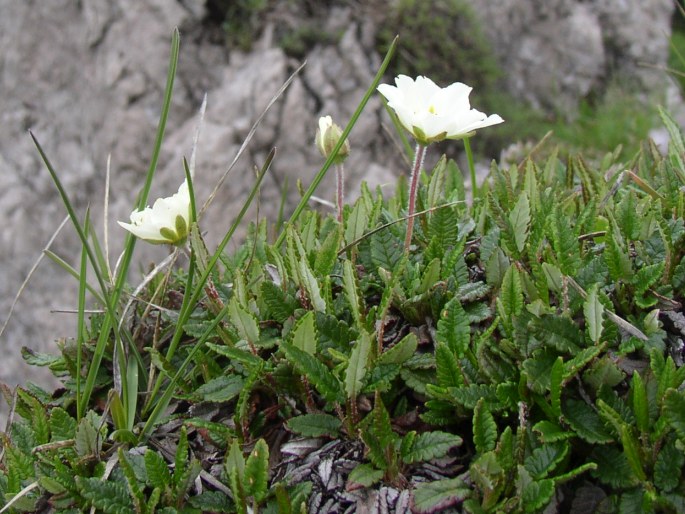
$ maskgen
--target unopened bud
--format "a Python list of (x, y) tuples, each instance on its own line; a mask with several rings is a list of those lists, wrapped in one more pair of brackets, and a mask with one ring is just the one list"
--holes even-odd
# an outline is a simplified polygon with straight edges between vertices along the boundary
[[(324, 116), (319, 119), (319, 127), (317, 130), (315, 142), (319, 150), (324, 158), (328, 158), (337, 144), (342, 134), (342, 130), (338, 125), (333, 123), (331, 116)], [(337, 154), (334, 162), (341, 163), (346, 159), (350, 152), (350, 146), (349, 141), (347, 138), (339, 150)]]

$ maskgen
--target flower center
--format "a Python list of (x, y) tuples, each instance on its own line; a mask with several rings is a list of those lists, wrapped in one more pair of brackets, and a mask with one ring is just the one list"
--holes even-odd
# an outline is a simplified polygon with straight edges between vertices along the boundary
[(436, 110), (434, 105), (430, 105), (428, 110), (429, 110), (430, 113), (434, 115), (436, 114)]

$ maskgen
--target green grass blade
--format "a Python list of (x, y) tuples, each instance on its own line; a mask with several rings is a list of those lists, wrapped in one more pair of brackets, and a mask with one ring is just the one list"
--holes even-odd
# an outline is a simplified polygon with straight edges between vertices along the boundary
[[(43, 250), (44, 255), (80, 282), (80, 273), (73, 267), (58, 255), (50, 250)], [(86, 283), (86, 288), (90, 294), (94, 297), (97, 302), (104, 306), (105, 302), (100, 292), (90, 284)]]
[[(267, 158), (241, 210), (229, 230), (221, 241), (207, 264), (207, 268), (193, 288), (185, 291), (193, 291), (192, 296), (186, 293), (179, 313), (179, 317), (175, 331), (166, 354), (166, 359), (171, 360), (177, 348), (183, 334), (183, 327), (188, 320), (191, 313), (204, 291), (204, 287), (212, 271), (216, 265), (225, 247), (231, 239), (235, 231), (240, 224), (260, 188), (263, 179), (270, 167), (275, 155), (275, 149), (272, 149)], [(161, 387), (162, 377), (159, 377), (148, 399), (144, 412), (148, 411), (152, 405), (158, 405), (157, 395)], [(191, 253), (191, 263), (194, 261)]]
[(109, 283), (111, 282), (111, 277), (109, 274), (109, 266), (104, 253), (103, 252), (102, 247), (95, 231), (94, 223), (89, 223), (88, 228), (86, 232), (89, 235), (92, 242), (94, 253), (98, 263), (98, 268), (103, 271), (103, 274), (105, 274), (106, 282)]
[[(320, 170), (303, 196), (290, 218), (288, 224), (294, 223), (297, 219), (308, 203), (311, 197), (318, 187), (320, 183), (335, 160), (339, 150), (341, 149), (351, 131), (369, 100), (376, 90), (388, 66), (397, 46), (398, 37), (396, 36), (386, 54), (384, 59), (371, 84), (341, 135), (338, 141), (323, 166)], [(275, 243), (275, 247), (280, 247), (284, 240), (287, 231), (284, 228)]]
[[(174, 29), (172, 39), (169, 65), (165, 90), (165, 94), (152, 155), (146, 178), (145, 184), (139, 198), (138, 206), (143, 208), (146, 204), (153, 177), (156, 170), (171, 102), (174, 81), (177, 67), (180, 39), (178, 29)], [(83, 393), (83, 403), (87, 404), (92, 393), (99, 368), (111, 330), (120, 326), (115, 315), (106, 315), (99, 335)], [(116, 283), (109, 298), (112, 305), (118, 305), (121, 295), (126, 284), (127, 275), (136, 241), (135, 237), (127, 232), (124, 246), (124, 250), (116, 279)], [(115, 342), (120, 343), (120, 331), (114, 330)], [(137, 355), (137, 350), (133, 344), (129, 346)], [(119, 353), (123, 359), (123, 352)], [(121, 371), (126, 372), (124, 367)]]
[(79, 282), (78, 297), (77, 332), (76, 378), (76, 393), (77, 419), (81, 419), (84, 413), (85, 406), (82, 401), (81, 394), (81, 385), (82, 379), (81, 375), (82, 363), (82, 348), (86, 333), (85, 328), (85, 301), (87, 286), (87, 254), (84, 247), (81, 248), (80, 271), (78, 275)]
[(142, 430), (140, 436), (142, 441), (159, 421), (164, 411), (167, 407), (173, 395), (176, 385), (185, 371), (192, 361), (199, 350), (204, 347), (205, 343), (213, 334), (216, 328), (226, 315), (228, 310), (228, 304), (226, 304), (198, 340), (167, 386), (165, 392), (154, 402), (154, 408), (148, 417)]

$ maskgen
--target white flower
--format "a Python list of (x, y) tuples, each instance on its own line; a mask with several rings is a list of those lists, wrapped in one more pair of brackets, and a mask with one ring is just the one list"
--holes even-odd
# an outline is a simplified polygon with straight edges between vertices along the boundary
[(152, 207), (148, 207), (139, 211), (133, 211), (130, 216), (131, 223), (117, 222), (124, 228), (139, 238), (154, 244), (165, 244), (180, 245), (184, 244), (188, 236), (190, 221), (190, 197), (188, 185), (185, 180), (179, 188), (178, 192), (169, 197), (157, 199)]
[(454, 83), (444, 88), (440, 88), (430, 78), (419, 76), (415, 80), (405, 75), (399, 75), (395, 80), (396, 86), (385, 84), (378, 86), (378, 91), (384, 96), (404, 127), (413, 134), (418, 143), (425, 145), (445, 139), (460, 139), (470, 136), (477, 129), (504, 122), (500, 115), (494, 114), (489, 116), (475, 109), (471, 109), (468, 97), (473, 88), (461, 83)]
[[(338, 142), (342, 134), (342, 130), (338, 125), (333, 123), (331, 116), (325, 116), (319, 118), (319, 127), (316, 132), (315, 143), (324, 158), (328, 158)], [(335, 162), (343, 162), (350, 153), (350, 147), (349, 140), (346, 139), (344, 143), (339, 150)]]

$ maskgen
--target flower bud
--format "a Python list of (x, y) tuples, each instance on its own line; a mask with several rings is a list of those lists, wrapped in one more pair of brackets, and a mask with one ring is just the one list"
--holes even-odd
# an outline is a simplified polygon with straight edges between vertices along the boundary
[[(342, 134), (342, 130), (338, 125), (333, 123), (331, 116), (324, 116), (319, 119), (319, 127), (317, 130), (315, 142), (319, 150), (324, 158), (328, 158), (337, 144)], [(335, 158), (335, 163), (341, 163), (346, 159), (350, 152), (350, 146), (349, 141), (347, 138), (339, 150)]]

